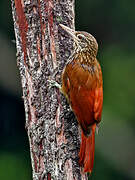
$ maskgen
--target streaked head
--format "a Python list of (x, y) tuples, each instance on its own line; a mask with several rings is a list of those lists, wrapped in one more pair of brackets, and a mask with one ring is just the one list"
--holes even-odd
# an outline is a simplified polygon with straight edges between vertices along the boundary
[(75, 45), (77, 49), (78, 52), (84, 52), (82, 51), (86, 52), (87, 51), (95, 58), (97, 54), (98, 49), (98, 45), (96, 39), (90, 34), (86, 32), (82, 31), (76, 31), (62, 24), (59, 25), (63, 28), (61, 29), (63, 29), (71, 35), (75, 43)]

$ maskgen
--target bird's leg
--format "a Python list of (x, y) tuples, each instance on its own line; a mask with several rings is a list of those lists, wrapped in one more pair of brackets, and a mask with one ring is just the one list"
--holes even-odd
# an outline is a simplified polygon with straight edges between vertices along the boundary
[(53, 80), (48, 80), (49, 84), (50, 83), (49, 87), (51, 88), (52, 87), (57, 87), (60, 91), (61, 89), (61, 85), (55, 81)]

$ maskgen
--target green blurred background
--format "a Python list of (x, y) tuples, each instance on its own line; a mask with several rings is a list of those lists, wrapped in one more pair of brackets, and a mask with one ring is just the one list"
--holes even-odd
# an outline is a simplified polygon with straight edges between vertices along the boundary
[[(95, 36), (99, 44), (99, 48), (98, 59), (99, 59), (103, 70), (104, 84), (104, 103), (102, 123), (101, 124), (99, 134), (96, 138), (96, 148), (94, 170), (91, 179), (96, 180), (112, 180), (116, 179), (123, 180), (131, 180), (135, 179), (135, 144), (134, 140), (135, 136), (135, 44), (134, 46), (135, 38), (135, 0), (126, 1), (128, 0), (84, 0), (76, 0), (76, 29), (87, 31)], [(15, 44), (11, 41), (15, 39), (13, 25), (11, 9), (9, 0), (1, 0), (0, 3), (0, 116), (0, 180), (32, 180), (28, 141), (26, 132), (24, 128), (25, 122), (24, 110), (22, 98), (21, 85), (19, 77), (19, 73), (17, 69), (15, 53), (16, 53)]]

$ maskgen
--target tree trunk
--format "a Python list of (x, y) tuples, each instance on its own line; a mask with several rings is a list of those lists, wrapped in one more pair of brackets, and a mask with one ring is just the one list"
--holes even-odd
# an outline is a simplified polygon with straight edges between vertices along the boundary
[(65, 99), (56, 88), (49, 88), (49, 84), (47, 80), (53, 79), (60, 83), (61, 81), (60, 77), (64, 66), (73, 49), (73, 43), (70, 37), (60, 28), (59, 23), (64, 24), (74, 29), (74, 0), (11, 0), (16, 40), (17, 54), (17, 62), (20, 73), (22, 85), (24, 102), (26, 117), (26, 128), (28, 133), (30, 148), (33, 176), (34, 180), (76, 180), (86, 180), (87, 176), (82, 173), (78, 163), (78, 156), (80, 141), (78, 128), (78, 124)]

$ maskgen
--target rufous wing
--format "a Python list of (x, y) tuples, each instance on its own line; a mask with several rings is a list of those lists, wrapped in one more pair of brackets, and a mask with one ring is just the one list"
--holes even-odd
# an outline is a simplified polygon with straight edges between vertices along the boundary
[(102, 75), (101, 71), (100, 66), (98, 63), (96, 68), (95, 66), (95, 72), (93, 72), (89, 71), (87, 66), (85, 64), (85, 68), (80, 64), (75, 62), (74, 63), (68, 64), (65, 69), (63, 75), (63, 84), (62, 88), (66, 95), (76, 116), (81, 127), (84, 132), (84, 134), (88, 134), (90, 130), (90, 126), (96, 122), (100, 122), (101, 118), (103, 99), (102, 79)]
[(95, 94), (94, 109), (94, 117), (97, 122), (100, 122), (101, 120), (102, 109), (103, 103), (103, 89), (102, 84), (101, 86), (96, 88), (95, 90)]

